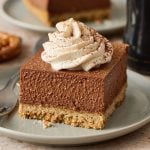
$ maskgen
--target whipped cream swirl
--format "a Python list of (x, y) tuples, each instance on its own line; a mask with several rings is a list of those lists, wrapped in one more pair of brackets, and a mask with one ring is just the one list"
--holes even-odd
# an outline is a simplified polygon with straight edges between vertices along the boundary
[(102, 64), (106, 63), (111, 61), (113, 53), (113, 48), (110, 42), (105, 38), (93, 29), (88, 27), (84, 24), (71, 18), (71, 19), (56, 24), (57, 31), (53, 33), (49, 33), (48, 35), (49, 37), (49, 41), (48, 41), (43, 44), (44, 50), (41, 55), (42, 60), (48, 63), (50, 63), (53, 70), (56, 71), (63, 69), (76, 70), (81, 70), (88, 71), (93, 68), (98, 67)]

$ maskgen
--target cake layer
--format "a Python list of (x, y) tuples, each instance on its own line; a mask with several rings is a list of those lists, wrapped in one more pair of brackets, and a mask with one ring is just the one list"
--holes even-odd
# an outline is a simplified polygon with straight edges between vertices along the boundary
[(110, 0), (94, 0), (86, 2), (88, 1), (86, 0), (61, 0), (63, 1), (57, 0), (29, 0), (32, 5), (41, 9), (48, 10), (50, 14), (54, 15), (58, 14), (62, 15), (64, 13), (68, 13), (82, 11), (87, 11), (97, 9), (103, 9), (110, 8)]
[[(105, 0), (102, 0), (104, 1), (97, 4), (99, 5), (94, 5), (100, 0), (94, 0), (97, 2), (95, 3), (92, 1), (88, 1), (88, 4), (87, 1), (85, 6), (84, 4), (82, 8), (81, 6), (81, 2), (77, 3), (75, 2), (77, 1), (70, 1), (67, 3), (62, 2), (58, 0), (58, 1), (55, 2), (55, 0), (49, 4), (49, 1), (47, 0), (41, 1), (27, 0), (23, 0), (25, 4), (33, 14), (34, 14), (44, 23), (48, 25), (50, 25), (55, 24), (55, 23), (69, 18), (72, 17), (75, 19), (80, 20), (89, 20), (87, 21), (94, 20), (103, 20), (103, 19), (108, 17), (110, 13), (110, 3), (109, 1), (105, 2)], [(82, 0), (82, 3), (85, 3), (85, 0)], [(79, 5), (79, 7), (76, 6), (76, 7), (73, 5)], [(69, 3), (74, 3), (76, 4), (71, 4)], [(59, 5), (63, 5), (64, 6), (59, 6)], [(40, 4), (42, 1), (42, 5)], [(58, 3), (57, 5), (54, 3)], [(71, 7), (68, 6), (71, 5)]]
[(34, 57), (21, 67), (20, 84), (21, 89), (20, 102), (22, 104), (37, 105), (41, 105), (45, 107), (52, 107), (56, 108), (69, 109), (75, 111), (91, 113), (104, 113), (107, 109), (113, 102), (113, 100), (118, 94), (123, 85), (126, 83), (126, 72), (127, 50), (127, 45), (120, 43), (113, 43), (114, 52), (112, 60), (110, 63), (102, 65), (100, 68), (94, 70), (94, 69), (88, 72), (84, 71), (74, 71), (64, 70), (56, 72), (53, 72), (49, 64), (41, 60), (41, 51), (37, 53)]
[(123, 85), (121, 89), (117, 96), (113, 99), (113, 102), (107, 109), (104, 113), (95, 113), (77, 112), (72, 110), (59, 108), (49, 107), (43, 107), (42, 105), (38, 105), (24, 104), (20, 104), (19, 107), (19, 112), (20, 116), (24, 118), (37, 119), (44, 120), (52, 122), (62, 122), (66, 124), (74, 126), (87, 128), (102, 129), (105, 125), (107, 118), (113, 113), (116, 108), (116, 106), (120, 105), (123, 101), (125, 96), (126, 86), (126, 84)]

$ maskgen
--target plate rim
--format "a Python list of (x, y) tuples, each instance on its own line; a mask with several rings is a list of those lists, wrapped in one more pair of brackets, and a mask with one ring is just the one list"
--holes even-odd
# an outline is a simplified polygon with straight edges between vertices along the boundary
[[(51, 143), (53, 140), (54, 144), (61, 144), (62, 146), (62, 140), (65, 146), (66, 145), (71, 145), (71, 143), (70, 142), (74, 140), (75, 143), (73, 144), (82, 144), (81, 140), (80, 142), (79, 142), (75, 140), (80, 140), (89, 139), (90, 137), (90, 142), (87, 143), (90, 143), (98, 141), (103, 141), (111, 139), (125, 135), (136, 130), (150, 122), (150, 112), (146, 113), (148, 114), (145, 114), (144, 118), (139, 120), (136, 122), (129, 125), (118, 128), (117, 128), (110, 130), (109, 130), (104, 133), (99, 132), (99, 133), (89, 135), (71, 136), (58, 136), (60, 137), (54, 136), (44, 135), (29, 133), (25, 133), (23, 132), (10, 129), (0, 126), (0, 133), (1, 133), (8, 136), (8, 137), (12, 137), (15, 139), (17, 139), (19, 137), (25, 138), (24, 142), (25, 141), (35, 141), (33, 142), (37, 141), (37, 143), (49, 144), (53, 144)], [(144, 78), (146, 77), (130, 70), (128, 70), (128, 73), (135, 74), (135, 75), (141, 77), (139, 78), (143, 78), (143, 80), (147, 81), (148, 79)], [(51, 140), (51, 142), (50, 143), (44, 142), (42, 141), (44, 140)], [(102, 138), (105, 136), (109, 136), (108, 137), (100, 140), (97, 139)], [(43, 140), (41, 141), (39, 143), (39, 140)], [(84, 143), (86, 143), (85, 141)], [(147, 94), (146, 95), (147, 97)]]
[(48, 27), (44, 26), (46, 27), (40, 27), (42, 26), (35, 25), (20, 21), (19, 20), (14, 18), (7, 13), (6, 8), (8, 4), (8, 3), (12, 2), (11, 3), (13, 2), (9, 0), (5, 0), (3, 4), (2, 5), (1, 10), (0, 8), (0, 13), (1, 17), (2, 17), (8, 22), (13, 24), (14, 25), (19, 26), (17, 27), (22, 27), (22, 28), (35, 31), (44, 32), (49, 32), (53, 30), (54, 32), (55, 28), (53, 27)]
[[(23, 136), (40, 139), (43, 138), (41, 139), (46, 139), (44, 138), (49, 139), (60, 140), (62, 139), (67, 140), (71, 139), (72, 141), (72, 139), (87, 138), (92, 138), (96, 137), (103, 136), (116, 133), (124, 130), (131, 129), (131, 128), (139, 126), (139, 128), (141, 127), (150, 122), (150, 115), (148, 115), (143, 119), (142, 119), (139, 121), (130, 125), (129, 125), (115, 129), (114, 129), (110, 131), (106, 131), (105, 133), (101, 134), (100, 132), (97, 134), (88, 135), (84, 136), (85, 135), (79, 136), (61, 136), (57, 137), (45, 135), (44, 137), (44, 135), (40, 135), (31, 133), (30, 135), (30, 133), (26, 133), (18, 131), (13, 130), (6, 128), (0, 126), (0, 132), (13, 134), (16, 135), (14, 134), (21, 136), (21, 135)], [(142, 126), (140, 126), (141, 124)], [(99, 131), (101, 131), (100, 129)]]
[[(0, 12), (1, 17), (3, 17), (7, 22), (12, 23), (12, 24), (22, 28), (27, 29), (32, 31), (45, 32), (51, 32), (55, 31), (55, 27), (49, 27), (31, 24), (26, 22), (23, 22), (15, 18), (10, 15), (9, 14), (7, 11), (7, 5), (9, 5), (10, 1), (12, 4), (12, 1), (8, 0), (5, 0), (4, 3), (3, 3), (0, 11), (1, 13)], [(103, 33), (110, 33), (120, 29), (124, 28), (126, 24), (126, 21), (123, 21), (122, 24), (116, 25), (111, 27), (111, 29), (102, 29), (98, 28), (95, 30), (97, 30)]]

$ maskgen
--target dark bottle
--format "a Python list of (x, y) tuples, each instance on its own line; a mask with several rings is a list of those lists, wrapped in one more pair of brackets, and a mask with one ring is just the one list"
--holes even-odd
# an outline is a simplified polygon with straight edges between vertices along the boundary
[(128, 62), (130, 67), (138, 72), (150, 75), (150, 0), (127, 0), (127, 24), (124, 37), (124, 41), (130, 45), (129, 48), (129, 53)]

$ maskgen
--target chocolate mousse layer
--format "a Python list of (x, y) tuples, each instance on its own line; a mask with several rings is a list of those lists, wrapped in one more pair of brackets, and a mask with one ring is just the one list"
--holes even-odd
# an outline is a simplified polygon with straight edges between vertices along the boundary
[(109, 0), (92, 0), (91, 2), (91, 0), (87, 2), (87, 0), (61, 0), (63, 1), (59, 0), (30, 0), (32, 3), (32, 4), (41, 9), (47, 10), (51, 13), (50, 14), (56, 15), (54, 14), (59, 14), (71, 12), (81, 11), (85, 11), (93, 9), (107, 8), (111, 7), (109, 6), (111, 5)]
[(113, 57), (111, 62), (107, 64), (101, 65), (100, 68), (89, 71), (88, 72), (84, 71), (71, 71), (65, 70), (61, 71), (53, 72), (49, 64), (44, 62), (41, 58), (41, 54), (42, 50), (41, 50), (31, 59), (25, 64), (21, 67), (20, 82), (21, 93), (20, 96), (20, 104), (39, 105), (46, 107), (63, 108), (77, 111), (81, 112), (96, 113), (104, 113), (108, 107), (112, 104), (114, 98), (117, 96), (121, 89), (126, 83), (127, 78), (126, 74), (127, 54), (127, 45), (120, 43), (113, 43), (114, 52)]

